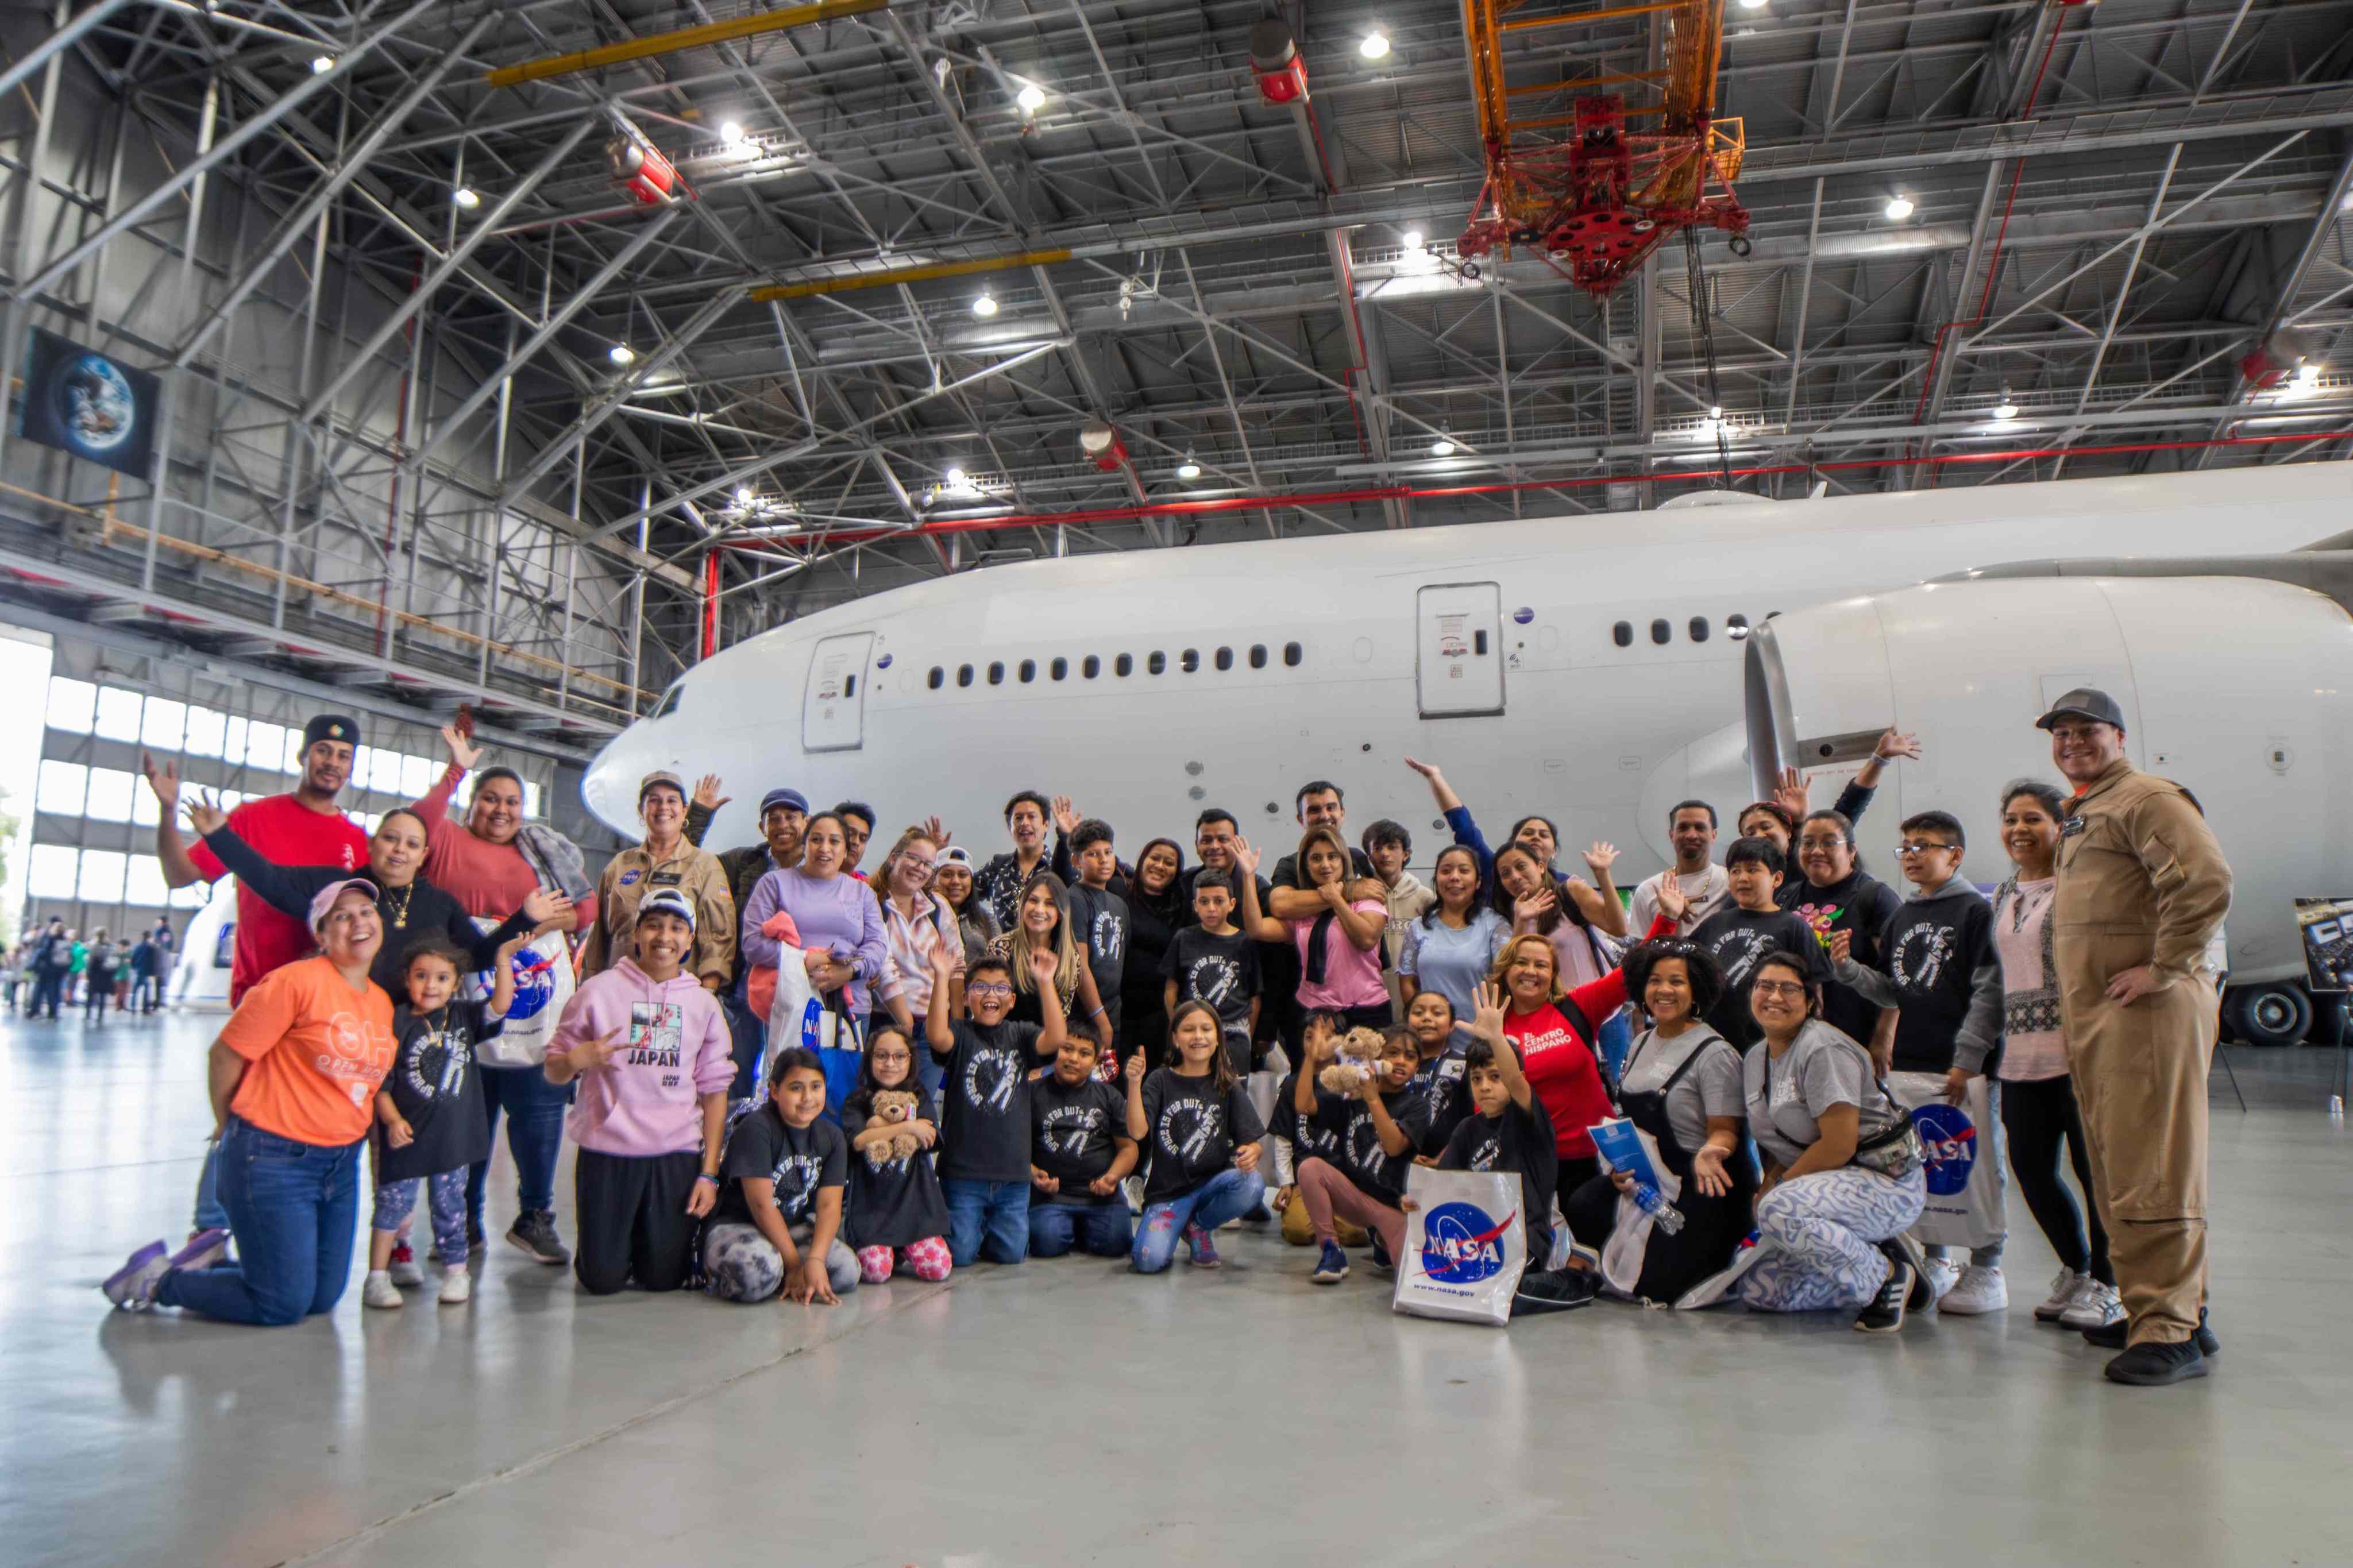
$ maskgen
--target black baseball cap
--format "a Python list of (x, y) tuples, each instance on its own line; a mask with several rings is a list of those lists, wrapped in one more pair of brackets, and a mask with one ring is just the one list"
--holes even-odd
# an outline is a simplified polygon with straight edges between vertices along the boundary
[(2108, 724), (2121, 731), (2126, 727), (2123, 714), (2116, 700), (2105, 691), (2090, 688), (2077, 688), (2063, 694), (2048, 712), (2036, 721), (2036, 728), (2049, 731), (2060, 719), (2073, 717)]

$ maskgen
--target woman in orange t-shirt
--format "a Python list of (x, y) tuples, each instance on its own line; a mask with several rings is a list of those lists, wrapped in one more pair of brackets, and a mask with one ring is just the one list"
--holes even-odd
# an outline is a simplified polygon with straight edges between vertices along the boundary
[[(205, 1231), (174, 1255), (159, 1240), (135, 1254), (103, 1287), (120, 1307), (182, 1306), (227, 1321), (277, 1326), (332, 1310), (348, 1281), (357, 1217), (360, 1157), (370, 1126), (375, 1095), (394, 1057), (391, 999), (368, 978), (384, 934), (372, 882), (352, 878), (323, 889), (311, 903), (310, 922), (321, 952), (271, 973), (248, 992), (210, 1050), (210, 1087), (220, 1142), (219, 1198), (230, 1216), (230, 1231)], [(233, 1234), (239, 1261), (217, 1261)]]

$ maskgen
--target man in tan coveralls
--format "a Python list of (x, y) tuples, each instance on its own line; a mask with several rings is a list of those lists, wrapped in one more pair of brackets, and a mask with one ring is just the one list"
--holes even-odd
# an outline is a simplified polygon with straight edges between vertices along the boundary
[(2218, 1028), (2218, 996), (2199, 963), (2229, 905), (2232, 876), (2200, 810), (2177, 784), (2136, 770), (2126, 756), (2122, 710), (2105, 691), (2075, 689), (2036, 722), (2052, 735), (2053, 762), (2076, 790), (2062, 831), (2052, 915), (2055, 960), (2073, 1073), (2088, 1143), (2094, 1199), (2107, 1231), (2126, 1321), (2084, 1333), (2094, 1344), (2124, 1348), (2105, 1371), (2116, 1382), (2155, 1386), (2206, 1374), (2220, 1345), (2205, 1324), (2208, 1077)]

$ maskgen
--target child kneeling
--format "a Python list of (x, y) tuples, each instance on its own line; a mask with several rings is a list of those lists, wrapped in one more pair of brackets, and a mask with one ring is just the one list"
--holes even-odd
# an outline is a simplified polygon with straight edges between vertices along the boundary
[(840, 1122), (850, 1150), (848, 1242), (857, 1258), (861, 1283), (884, 1284), (899, 1270), (929, 1283), (946, 1279), (954, 1267), (947, 1237), (948, 1219), (932, 1152), (938, 1142), (938, 1115), (932, 1095), (917, 1079), (909, 1035), (895, 1025), (885, 1023), (870, 1033), (859, 1084), (843, 1102)]
[(711, 1293), (722, 1300), (752, 1303), (782, 1295), (790, 1301), (832, 1303), (860, 1282), (859, 1260), (839, 1237), (847, 1169), (847, 1142), (840, 1129), (822, 1120), (826, 1091), (825, 1071), (815, 1053), (797, 1047), (778, 1052), (771, 1073), (769, 1101), (740, 1118), (728, 1134), (721, 1173), (723, 1191), (703, 1238), (703, 1265)]
[(1099, 1050), (1093, 1036), (1072, 1029), (1056, 1054), (1055, 1065), (1031, 1084), (1031, 1194), (1028, 1215), (1031, 1257), (1056, 1258), (1071, 1253), (1075, 1243), (1089, 1256), (1115, 1258), (1128, 1255), (1132, 1243), (1131, 1217), (1120, 1184), (1134, 1170), (1139, 1154), (1135, 1140), (1128, 1136), (1123, 1092), (1095, 1077)]
[(1169, 1268), (1179, 1234), (1187, 1243), (1193, 1266), (1212, 1268), (1221, 1266), (1209, 1233), (1260, 1205), (1265, 1184), (1256, 1172), (1264, 1130), (1223, 1045), (1220, 1018), (1212, 1005), (1197, 998), (1176, 1006), (1168, 1031), (1177, 1065), (1145, 1073), (1142, 1055), (1126, 1064), (1128, 1135), (1153, 1147), (1143, 1212), (1130, 1255), (1136, 1271), (1151, 1275)]
[(1401, 1207), (1407, 1175), (1427, 1123), (1425, 1102), (1410, 1087), (1419, 1060), (1417, 1039), (1409, 1028), (1396, 1027), (1385, 1033), (1376, 1066), (1349, 1095), (1321, 1090), (1314, 1074), (1303, 1074), (1293, 1088), (1295, 1110), (1337, 1136), (1331, 1158), (1314, 1155), (1301, 1161), (1296, 1171), (1298, 1201), (1307, 1211), (1321, 1253), (1312, 1278), (1316, 1284), (1334, 1284), (1345, 1278), (1349, 1264), (1335, 1237), (1335, 1220), (1344, 1216), (1373, 1233), (1377, 1267), (1390, 1268), (1402, 1247), (1406, 1223)]

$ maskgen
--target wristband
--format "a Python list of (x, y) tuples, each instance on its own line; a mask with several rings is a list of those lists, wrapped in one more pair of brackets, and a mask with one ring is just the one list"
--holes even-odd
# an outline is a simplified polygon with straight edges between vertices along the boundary
[(720, 1182), (718, 1175), (709, 1173), (700, 1173), (696, 1178), (696, 1182), (707, 1182), (712, 1184), (715, 1187)]

